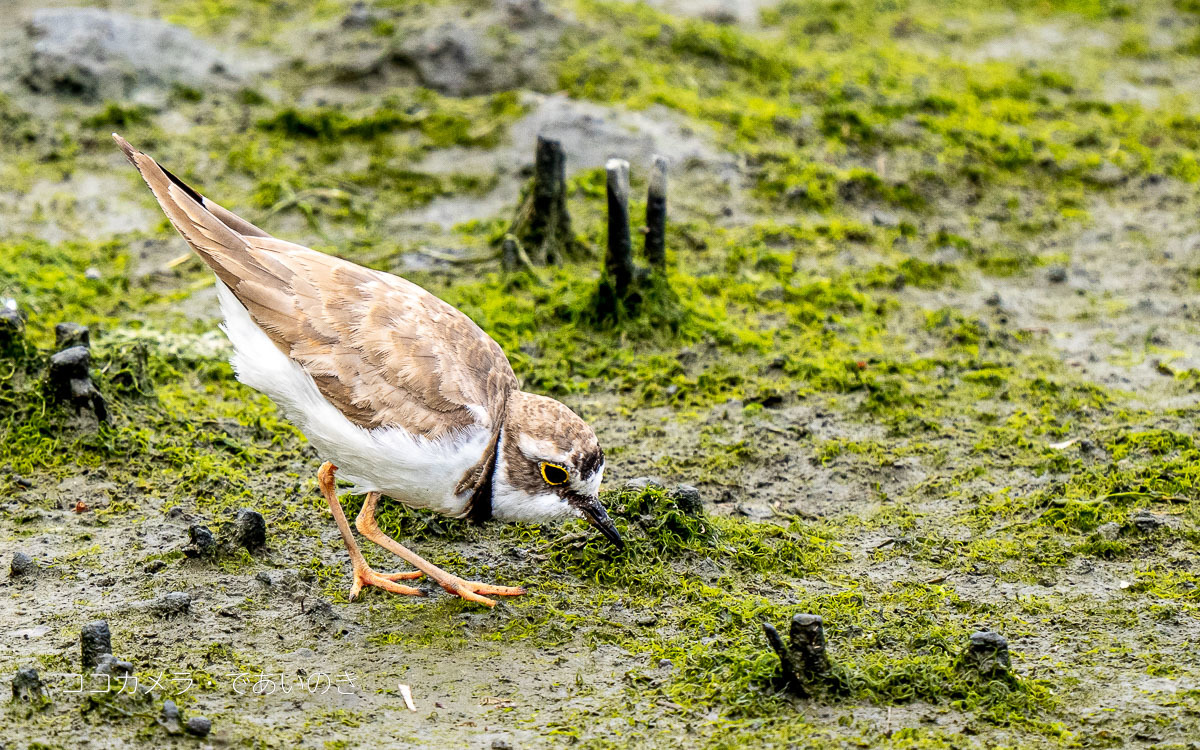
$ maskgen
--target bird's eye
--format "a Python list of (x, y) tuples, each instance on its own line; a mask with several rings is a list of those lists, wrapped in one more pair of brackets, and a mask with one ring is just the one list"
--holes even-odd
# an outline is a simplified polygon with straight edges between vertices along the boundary
[(544, 480), (551, 485), (559, 485), (565, 483), (569, 478), (569, 474), (567, 470), (561, 466), (543, 461), (540, 465), (541, 474)]

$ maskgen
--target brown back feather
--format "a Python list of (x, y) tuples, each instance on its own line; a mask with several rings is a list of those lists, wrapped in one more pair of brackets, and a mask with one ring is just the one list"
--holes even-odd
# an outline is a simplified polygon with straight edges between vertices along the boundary
[(354, 423), (366, 428), (397, 426), (432, 439), (479, 422), (468, 406), (483, 406), (494, 432), (500, 429), (509, 395), (519, 384), (500, 346), (463, 313), (407, 280), (272, 237), (245, 220), (211, 202), (114, 134), (114, 138), (142, 175), (173, 225), (237, 298), (273, 342), (312, 376), (321, 393)]

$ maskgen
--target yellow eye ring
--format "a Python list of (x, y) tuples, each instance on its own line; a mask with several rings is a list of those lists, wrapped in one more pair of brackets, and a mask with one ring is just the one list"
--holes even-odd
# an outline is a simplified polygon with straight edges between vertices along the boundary
[(547, 484), (554, 486), (560, 485), (568, 481), (569, 477), (569, 473), (566, 468), (559, 465), (547, 462), (541, 462), (539, 466), (542, 477)]

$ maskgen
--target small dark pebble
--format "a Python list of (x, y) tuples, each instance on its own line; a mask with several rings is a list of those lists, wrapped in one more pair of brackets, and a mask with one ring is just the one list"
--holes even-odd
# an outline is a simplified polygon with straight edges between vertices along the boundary
[(200, 716), (195, 716), (188, 719), (186, 723), (187, 732), (198, 737), (205, 737), (211, 732), (212, 722), (208, 718)]
[(703, 503), (700, 492), (697, 488), (691, 485), (683, 484), (679, 484), (671, 491), (670, 496), (681, 512), (691, 516), (700, 516), (703, 512)]
[(174, 702), (170, 700), (165, 700), (163, 707), (157, 722), (161, 726), (170, 734), (175, 735), (182, 733), (181, 716), (178, 708)]
[(1052, 283), (1062, 283), (1066, 281), (1068, 276), (1067, 269), (1062, 266), (1055, 266), (1050, 268), (1047, 274), (1048, 280)]
[(87, 327), (76, 323), (64, 322), (56, 325), (55, 330), (55, 346), (58, 351), (77, 346), (90, 347), (90, 333)]
[(172, 617), (188, 613), (189, 612), (192, 599), (190, 595), (184, 592), (171, 592), (154, 601), (151, 607), (152, 611), (162, 617)]
[(165, 561), (161, 559), (157, 559), (151, 561), (144, 566), (144, 571), (148, 574), (154, 574), (159, 572), (166, 567)]
[(10, 568), (10, 576), (15, 577), (28, 575), (37, 572), (37, 565), (31, 556), (23, 552), (17, 551), (13, 553)]
[(96, 666), (102, 656), (112, 652), (111, 635), (108, 623), (104, 620), (97, 620), (88, 623), (82, 627), (80, 639), (81, 647), (81, 661), (84, 671), (91, 669)]
[(13, 475), (12, 478), (13, 482), (25, 489), (31, 489), (34, 485), (33, 481), (27, 478), (17, 475)]
[(17, 671), (12, 681), (12, 700), (20, 700), (28, 702), (39, 702), (47, 698), (45, 688), (36, 669), (32, 667), (27, 667)]
[(998, 292), (994, 292), (985, 299), (985, 304), (992, 307), (1000, 307), (1002, 304), (1002, 299)]
[(511, 743), (504, 739), (497, 738), (492, 741), (491, 746), (491, 750), (512, 750), (512, 746)]
[(266, 543), (266, 526), (265, 519), (260, 512), (244, 508), (237, 511), (233, 541), (238, 545), (250, 550), (262, 548)]

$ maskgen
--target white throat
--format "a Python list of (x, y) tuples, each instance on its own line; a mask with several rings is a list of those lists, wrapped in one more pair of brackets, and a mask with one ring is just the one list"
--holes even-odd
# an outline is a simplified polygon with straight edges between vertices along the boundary
[(506, 430), (502, 429), (496, 448), (496, 462), (493, 479), (492, 515), (495, 520), (510, 522), (523, 522), (538, 523), (576, 514), (575, 510), (564, 501), (557, 493), (549, 492), (533, 494), (513, 486), (508, 481), (508, 469), (505, 457)]

